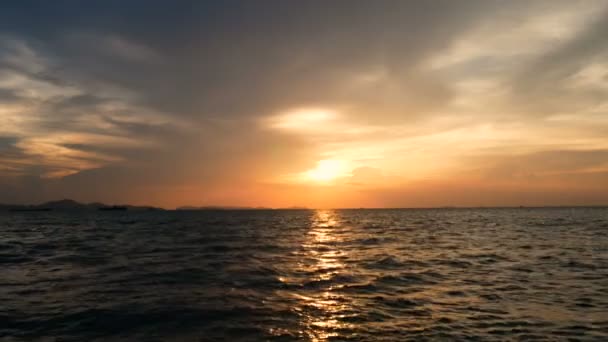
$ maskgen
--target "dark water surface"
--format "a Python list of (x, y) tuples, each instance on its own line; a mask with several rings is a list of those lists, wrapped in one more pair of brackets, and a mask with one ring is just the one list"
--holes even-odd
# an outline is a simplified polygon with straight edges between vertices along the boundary
[(356, 341), (451, 340), (608, 340), (608, 208), (500, 209), (281, 211), (26, 213), (0, 213), (0, 340), (89, 341), (161, 341), (352, 340)]

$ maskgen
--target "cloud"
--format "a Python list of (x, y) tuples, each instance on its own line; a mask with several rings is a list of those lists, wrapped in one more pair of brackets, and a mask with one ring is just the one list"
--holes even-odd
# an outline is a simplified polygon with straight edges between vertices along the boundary
[[(598, 151), (606, 148), (606, 51), (601, 39), (607, 32), (605, 2), (538, 1), (533, 3), (492, 1), (369, 2), (365, 1), (305, 2), (287, 4), (283, 1), (210, 3), (198, 1), (132, 1), (128, 3), (113, 0), (83, 5), (74, 1), (23, 2), (0, 5), (0, 178), (25, 200), (72, 195), (76, 198), (141, 201), (156, 193), (155, 203), (170, 206), (208, 200), (242, 201), (243, 188), (262, 193), (259, 201), (289, 201), (306, 184), (285, 184), (286, 176), (307, 173), (324, 160), (340, 160), (353, 183), (368, 184), (357, 189), (337, 181), (335, 189), (379, 190), (390, 199), (373, 201), (390, 205), (401, 191), (384, 189), (388, 186), (412, 189), (418, 184), (466, 181), (466, 171), (475, 165), (476, 175), (495, 174), (496, 186), (509, 176), (511, 158), (547, 153), (549, 157), (532, 159), (562, 173), (549, 159), (559, 157), (549, 151)], [(586, 158), (601, 162), (603, 155), (591, 153)]]
[(576, 112), (584, 112), (591, 108), (606, 103), (606, 88), (601, 85), (602, 70), (599, 66), (608, 63), (608, 49), (602, 42), (605, 35), (608, 30), (608, 9), (604, 4), (603, 9), (599, 8), (584, 27), (577, 34), (555, 45), (523, 67), (510, 82), (513, 97), (512, 102), (519, 106), (525, 114), (543, 116)]
[[(0, 93), (4, 105), (0, 111), (0, 118), (4, 124), (0, 128), (0, 137), (10, 137), (10, 148), (0, 151), (0, 161), (4, 165), (0, 173), (38, 176), (47, 178), (64, 177), (84, 170), (101, 167), (125, 160), (121, 154), (128, 150), (152, 145), (152, 141), (144, 135), (146, 129), (167, 124), (167, 120), (152, 110), (147, 111), (119, 98), (101, 97), (77, 82), (63, 77), (58, 82), (53, 75), (53, 61), (42, 52), (38, 51), (24, 40), (3, 37), (0, 41), (0, 45), (6, 48), (0, 58)], [(131, 137), (134, 132), (138, 137)]]

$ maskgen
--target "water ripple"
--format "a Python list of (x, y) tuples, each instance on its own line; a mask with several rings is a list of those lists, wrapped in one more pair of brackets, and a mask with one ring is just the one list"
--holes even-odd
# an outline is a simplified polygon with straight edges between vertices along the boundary
[(0, 340), (125, 341), (291, 340), (390, 341), (415, 340), (608, 340), (608, 210), (599, 208), (579, 209), (501, 209), (261, 211), (74, 213), (50, 212), (28, 213), (0, 213)]

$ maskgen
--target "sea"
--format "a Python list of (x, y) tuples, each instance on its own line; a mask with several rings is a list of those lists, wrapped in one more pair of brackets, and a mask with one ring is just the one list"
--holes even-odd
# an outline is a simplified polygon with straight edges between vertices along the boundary
[(482, 341), (529, 340), (550, 341), (608, 341), (608, 208), (493, 208), (471, 209), (432, 209), (268, 210), (29, 212), (0, 212), (0, 341)]

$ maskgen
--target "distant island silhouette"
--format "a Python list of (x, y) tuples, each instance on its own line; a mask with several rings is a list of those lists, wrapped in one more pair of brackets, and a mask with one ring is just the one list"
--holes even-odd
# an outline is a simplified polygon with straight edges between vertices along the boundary
[(205, 205), (207, 206), (202, 206), (198, 207), (194, 206), (187, 206), (179, 207), (175, 210), (273, 210), (274, 208), (262, 207), (258, 207), (236, 206), (231, 206), (211, 205)]
[(161, 208), (150, 206), (117, 205), (109, 205), (97, 202), (89, 203), (82, 203), (69, 199), (64, 199), (62, 200), (46, 202), (41, 204), (24, 205), (14, 204), (0, 204), (0, 211), (28, 212), (29, 211), (124, 211), (128, 210), (133, 211), (142, 211), (165, 210)]
[[(23, 212), (61, 211), (166, 211), (167, 209), (152, 206), (118, 205), (113, 204), (111, 205), (97, 202), (89, 203), (82, 203), (69, 199), (61, 199), (63, 200), (51, 201), (40, 204), (0, 204), (0, 211)], [(256, 207), (240, 206), (223, 206), (218, 205), (214, 206), (182, 206), (175, 209), (179, 211), (232, 210), (274, 210), (278, 208), (263, 207), (261, 206)], [(289, 207), (280, 209), (304, 210), (309, 208), (303, 207)]]

